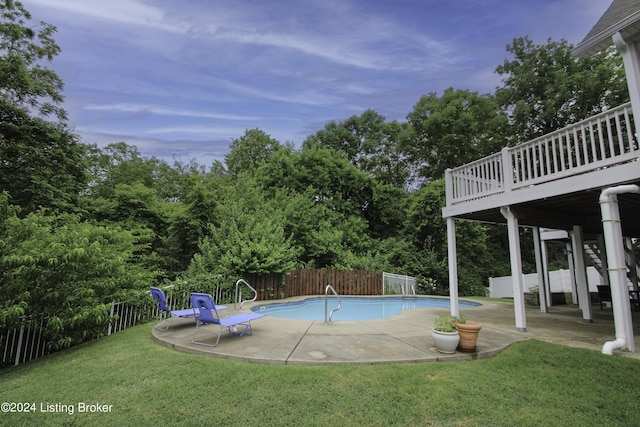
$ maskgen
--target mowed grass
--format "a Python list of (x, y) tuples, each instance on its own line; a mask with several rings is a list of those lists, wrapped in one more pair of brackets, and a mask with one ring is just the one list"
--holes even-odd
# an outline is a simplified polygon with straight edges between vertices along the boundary
[[(118, 334), (17, 367), (0, 371), (0, 402), (35, 402), (37, 411), (29, 413), (0, 413), (0, 424), (8, 426), (102, 425), (106, 426), (197, 425), (222, 426), (540, 426), (627, 426), (640, 425), (640, 360), (616, 356), (606, 356), (594, 351), (570, 348), (532, 340), (515, 344), (494, 358), (473, 361), (363, 365), (266, 365), (179, 352), (152, 342), (149, 323)], [(112, 405), (109, 413), (77, 413), (80, 402)], [(56, 404), (73, 406), (74, 414), (39, 411), (42, 405), (46, 408)]]

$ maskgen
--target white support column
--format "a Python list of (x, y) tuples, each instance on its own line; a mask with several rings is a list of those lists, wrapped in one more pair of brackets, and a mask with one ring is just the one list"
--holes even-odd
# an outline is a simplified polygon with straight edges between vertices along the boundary
[(518, 224), (518, 220), (513, 214), (508, 206), (500, 208), (502, 215), (506, 218), (508, 231), (511, 266), (511, 272), (513, 283), (514, 306), (516, 329), (521, 332), (527, 332), (524, 298), (524, 280), (522, 272), (522, 263), (520, 245), (520, 240)]
[(539, 227), (532, 227), (533, 235), (536, 266), (538, 281), (540, 311), (546, 314), (548, 300), (547, 295), (548, 293), (544, 270), (545, 270), (544, 266), (547, 262), (546, 258), (543, 253)]
[(458, 282), (457, 261), (456, 239), (455, 226), (455, 221), (453, 217), (448, 217), (447, 220), (448, 254), (449, 278), (450, 304), (451, 314), (455, 316), (459, 316)]
[(578, 295), (578, 302), (583, 314), (583, 321), (589, 323), (593, 322), (590, 297), (586, 271), (586, 265), (584, 255), (584, 241), (582, 227), (574, 225), (571, 235), (572, 249), (573, 254)]
[(572, 304), (577, 305), (578, 303), (577, 282), (575, 272), (575, 266), (572, 245), (572, 237), (570, 232), (569, 235), (570, 240), (566, 244), (566, 248), (568, 260), (570, 278), (571, 286), (572, 300)]
[(551, 307), (553, 305), (552, 302), (551, 293), (550, 280), (548, 260), (548, 249), (546, 240), (542, 240), (541, 251), (543, 263), (543, 271), (542, 273), (544, 277), (545, 294), (546, 298), (546, 303), (547, 307)]
[(619, 32), (613, 35), (612, 39), (617, 49), (622, 54), (628, 88), (630, 96), (635, 124), (636, 129), (640, 129), (640, 56), (638, 52), (638, 44), (634, 43), (629, 43), (623, 39), (622, 35)]

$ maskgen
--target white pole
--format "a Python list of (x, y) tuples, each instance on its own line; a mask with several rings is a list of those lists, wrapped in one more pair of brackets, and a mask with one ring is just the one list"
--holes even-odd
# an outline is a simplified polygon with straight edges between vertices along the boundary
[(611, 294), (614, 317), (616, 340), (605, 343), (602, 349), (602, 353), (611, 355), (614, 349), (627, 349), (631, 352), (635, 352), (634, 336), (626, 273), (626, 268), (620, 215), (619, 211), (617, 194), (633, 192), (640, 193), (640, 187), (636, 185), (623, 185), (602, 190), (600, 198), (601, 211), (608, 266), (608, 272), (611, 290)]
[(455, 221), (453, 217), (448, 217), (447, 220), (448, 254), (449, 279), (450, 299), (450, 303), (451, 315), (455, 316), (459, 316), (458, 280), (457, 263), (456, 238), (455, 229)]
[(542, 244), (539, 227), (533, 227), (534, 253), (535, 251), (536, 268), (538, 283), (538, 295), (541, 312), (546, 313), (547, 311), (547, 287), (545, 275), (545, 268), (544, 266), (547, 262), (546, 257), (543, 253)]
[(518, 221), (511, 211), (509, 207), (503, 207), (501, 210), (502, 215), (506, 218), (508, 231), (512, 278), (513, 282), (514, 308), (515, 314), (516, 330), (523, 332), (527, 331), (524, 298), (524, 281), (522, 271), (522, 263), (520, 245), (520, 238), (519, 234)]
[(541, 254), (543, 262), (543, 277), (545, 289), (546, 306), (548, 307), (552, 306), (552, 299), (551, 295), (552, 295), (550, 283), (549, 267), (548, 262), (548, 249), (546, 241), (541, 241)]
[(586, 266), (584, 258), (584, 241), (582, 227), (580, 226), (574, 226), (571, 235), (572, 248), (574, 260), (576, 284), (577, 282), (578, 299), (579, 305), (582, 310), (583, 316), (583, 321), (587, 323), (593, 323), (592, 317), (591, 305), (586, 272)]
[(566, 247), (569, 269), (569, 273), (570, 277), (572, 300), (572, 304), (577, 305), (578, 303), (578, 299), (575, 270), (575, 266), (572, 246), (572, 242), (573, 238), (569, 232), (570, 240), (566, 243)]

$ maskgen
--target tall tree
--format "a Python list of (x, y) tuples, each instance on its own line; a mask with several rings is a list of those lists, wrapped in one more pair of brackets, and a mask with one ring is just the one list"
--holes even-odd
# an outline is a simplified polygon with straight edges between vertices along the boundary
[[(45, 67), (46, 61), (50, 61), (61, 51), (52, 38), (56, 28), (43, 22), (30, 27), (31, 16), (20, 3), (10, 0), (0, 0), (0, 189), (10, 192), (13, 203), (20, 205), (26, 214), (41, 207), (68, 210), (75, 206), (78, 194), (86, 184), (84, 160), (85, 149), (65, 125), (66, 114), (60, 105), (63, 99), (60, 92), (63, 86), (62, 82), (55, 72)], [(45, 121), (51, 115), (57, 122)]]
[(396, 121), (386, 122), (385, 117), (372, 110), (368, 110), (359, 116), (354, 115), (342, 122), (332, 121), (326, 124), (324, 129), (320, 130), (306, 139), (302, 146), (306, 148), (316, 144), (344, 153), (352, 164), (381, 182), (401, 188), (405, 186), (410, 175), (409, 165), (403, 153), (398, 150), (398, 144), (406, 129), (406, 125)]
[(484, 95), (466, 90), (456, 90), (448, 87), (440, 98), (433, 92), (420, 98), (413, 111), (407, 115), (414, 135), (403, 143), (403, 150), (409, 154), (419, 170), (419, 175), (429, 181), (440, 179), (447, 168), (453, 168), (498, 151), (505, 143), (504, 135), (507, 118), (499, 109), (494, 96), (488, 94)]
[(295, 267), (298, 251), (284, 227), (285, 219), (280, 210), (274, 209), (267, 204), (253, 179), (244, 175), (239, 179), (229, 182), (227, 187), (218, 192), (219, 201), (214, 208), (216, 220), (208, 223), (209, 233), (199, 241), (198, 252), (193, 257), (186, 273), (187, 277), (198, 277), (211, 273), (220, 274), (227, 277), (241, 276), (245, 273), (288, 273)]
[(189, 190), (181, 200), (180, 208), (174, 217), (169, 228), (166, 244), (166, 249), (174, 261), (176, 266), (173, 271), (184, 271), (189, 265), (194, 254), (198, 252), (200, 240), (210, 236), (212, 226), (219, 226), (222, 220), (219, 206), (224, 205), (227, 200), (231, 200), (239, 195), (234, 188), (238, 181), (225, 174), (219, 175), (207, 174), (205, 175), (191, 175), (192, 182), (189, 186)]
[(67, 129), (64, 124), (54, 124), (38, 118), (29, 117), (25, 111), (11, 106), (0, 106), (0, 189), (9, 192), (13, 203), (20, 206), (24, 213), (32, 212), (40, 208), (51, 208), (63, 211), (73, 210), (77, 206), (79, 193), (85, 188), (87, 179), (85, 169), (85, 149)]
[(403, 201), (391, 199), (403, 193), (402, 189), (381, 184), (349, 162), (343, 152), (323, 147), (318, 144), (306, 144), (301, 151), (289, 153), (284, 149), (259, 168), (255, 180), (260, 184), (262, 192), (268, 196), (272, 204), (284, 210), (287, 221), (285, 230), (294, 237), (295, 245), (304, 248), (299, 260), (307, 266), (317, 268), (346, 268), (363, 265), (361, 257), (371, 250), (374, 238), (383, 238), (400, 229), (403, 218)]
[(273, 154), (284, 147), (281, 144), (263, 131), (256, 128), (257, 129), (246, 130), (245, 134), (241, 137), (233, 140), (229, 152), (225, 157), (225, 162), (229, 173), (233, 176), (237, 176), (242, 173), (246, 173), (253, 174), (257, 168), (273, 155)]
[(63, 82), (56, 73), (44, 66), (44, 60), (51, 61), (61, 50), (52, 37), (56, 30), (53, 25), (41, 22), (34, 26), (28, 26), (32, 16), (23, 6), (21, 2), (10, 0), (1, 0), (0, 5), (0, 99), (2, 103), (27, 110), (35, 109), (41, 116), (48, 116), (52, 114), (60, 120), (66, 119), (66, 113), (60, 106), (63, 98), (60, 92), (63, 87)]
[(620, 56), (610, 49), (588, 58), (574, 58), (571, 54), (572, 46), (566, 40), (556, 41), (549, 39), (545, 45), (537, 45), (527, 37), (515, 38), (506, 50), (514, 56), (497, 67), (496, 72), (502, 77), (503, 85), (496, 90), (496, 96), (501, 106), (509, 114), (514, 138), (514, 142), (522, 142), (551, 132), (596, 114), (608, 108), (617, 106), (628, 100), (628, 92), (623, 68)]
[(166, 182), (167, 176), (163, 177), (163, 185), (157, 185), (159, 176), (168, 166), (165, 162), (159, 160), (154, 157), (148, 158), (142, 156), (137, 147), (121, 142), (110, 144), (101, 149), (96, 146), (91, 146), (88, 158), (91, 183), (90, 188), (90, 195), (94, 197), (101, 197), (108, 198), (113, 197), (117, 186), (122, 184), (131, 185), (139, 183), (149, 188), (156, 188), (168, 194), (178, 194), (174, 183)]

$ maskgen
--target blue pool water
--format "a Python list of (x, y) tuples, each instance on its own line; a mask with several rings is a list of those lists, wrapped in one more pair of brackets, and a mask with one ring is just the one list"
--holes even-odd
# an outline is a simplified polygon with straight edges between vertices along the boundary
[[(390, 317), (398, 314), (404, 310), (419, 308), (450, 308), (450, 299), (440, 298), (418, 297), (341, 297), (341, 309), (333, 314), (332, 321), (347, 320), (366, 320)], [(273, 303), (255, 306), (252, 311), (275, 317), (302, 320), (324, 320), (325, 312), (325, 297), (315, 297), (296, 302), (284, 303)], [(482, 304), (466, 301), (459, 301), (459, 308), (477, 307)], [(337, 298), (328, 298), (328, 308), (329, 312), (337, 307)]]

